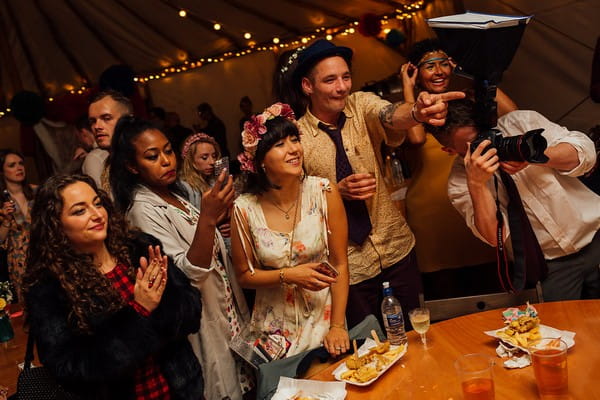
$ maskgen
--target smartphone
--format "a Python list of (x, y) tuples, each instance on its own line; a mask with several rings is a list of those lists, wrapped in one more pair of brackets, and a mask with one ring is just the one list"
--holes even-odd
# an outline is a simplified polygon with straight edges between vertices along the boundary
[[(215, 163), (214, 169), (214, 173), (215, 179), (219, 179), (218, 178), (223, 170), (229, 171), (229, 158), (227, 157), (223, 157), (218, 160)], [(221, 189), (223, 189), (227, 183), (228, 178), (226, 175), (226, 177), (222, 184)]]
[(11, 196), (7, 189), (4, 189), (2, 192), (2, 198), (4, 202), (9, 202), (14, 203), (14, 201)]
[(325, 261), (324, 261), (315, 269), (319, 272), (332, 278), (336, 278), (339, 274), (339, 273), (329, 262)]

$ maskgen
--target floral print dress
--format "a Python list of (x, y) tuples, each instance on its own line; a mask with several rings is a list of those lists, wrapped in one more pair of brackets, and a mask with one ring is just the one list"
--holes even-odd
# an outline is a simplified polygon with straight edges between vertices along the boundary
[[(8, 218), (10, 224), (7, 236), (1, 246), (7, 251), (7, 260), (9, 279), (16, 291), (19, 301), (23, 300), (21, 293), (21, 285), (22, 277), (25, 271), (26, 265), (26, 256), (29, 244), (31, 221), (30, 213), (24, 214), (16, 202), (13, 217)], [(30, 211), (33, 205), (33, 200), (29, 200), (26, 205)]]
[[(327, 260), (328, 256), (328, 245), (327, 204), (325, 192), (331, 190), (327, 179), (309, 176), (305, 178), (302, 184), (302, 194), (298, 220), (292, 232), (279, 232), (269, 228), (256, 195), (244, 194), (235, 200), (234, 213), (241, 238), (248, 240), (244, 247), (251, 273), (256, 269), (279, 269), (290, 266)], [(251, 321), (254, 329), (261, 332), (283, 334), (290, 344), (286, 357), (320, 346), (330, 327), (331, 307), (331, 298), (330, 287), (316, 292), (303, 289), (294, 285), (283, 285), (276, 288), (256, 289), (256, 298)], [(244, 231), (242, 220), (246, 221), (249, 232)], [(290, 242), (293, 238), (290, 257)]]

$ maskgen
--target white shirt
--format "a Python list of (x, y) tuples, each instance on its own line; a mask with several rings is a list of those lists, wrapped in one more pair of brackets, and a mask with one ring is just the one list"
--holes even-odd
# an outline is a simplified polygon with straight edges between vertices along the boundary
[[(569, 171), (561, 171), (541, 165), (531, 164), (512, 176), (521, 197), (526, 212), (546, 259), (550, 260), (575, 253), (590, 243), (594, 235), (600, 228), (600, 197), (590, 190), (576, 177), (582, 175), (595, 165), (596, 155), (593, 142), (582, 132), (572, 131), (553, 123), (535, 111), (518, 110), (507, 114), (498, 119), (498, 127), (505, 136), (516, 136), (537, 128), (544, 128), (542, 135), (547, 139), (548, 147), (563, 143), (569, 143), (577, 150), (579, 165)], [(466, 174), (463, 158), (457, 157), (451, 171), (448, 182), (448, 194), (453, 205), (461, 213), (469, 227), (477, 237), (486, 242), (475, 226), (473, 208), (466, 181)], [(498, 175), (498, 193), (507, 231), (508, 227), (506, 209), (508, 195)], [(491, 192), (495, 197), (494, 179), (490, 179), (487, 184)]]
[(101, 176), (104, 169), (106, 160), (109, 156), (109, 152), (105, 150), (99, 148), (95, 148), (89, 152), (85, 158), (81, 168), (83, 173), (91, 177), (95, 181), (99, 188), (102, 188)]

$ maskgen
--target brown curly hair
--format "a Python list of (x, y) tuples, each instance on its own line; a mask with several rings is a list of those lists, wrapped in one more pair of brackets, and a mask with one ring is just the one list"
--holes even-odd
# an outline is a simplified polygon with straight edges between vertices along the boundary
[[(63, 230), (61, 219), (63, 204), (62, 192), (67, 187), (78, 182), (86, 183), (97, 193), (108, 215), (108, 228), (105, 243), (109, 253), (120, 263), (131, 266), (127, 244), (131, 242), (131, 236), (125, 219), (115, 211), (109, 197), (103, 190), (99, 190), (92, 179), (83, 175), (58, 175), (50, 178), (38, 189), (31, 213), (31, 234), (25, 273), (23, 279), (23, 290), (25, 298), (32, 289), (40, 282), (51, 277), (58, 280), (70, 304), (69, 322), (82, 332), (91, 332), (90, 320), (94, 317), (108, 315), (122, 308), (126, 303), (93, 262), (92, 255), (77, 253)], [(127, 271), (130, 278), (135, 282), (135, 268), (131, 267)]]

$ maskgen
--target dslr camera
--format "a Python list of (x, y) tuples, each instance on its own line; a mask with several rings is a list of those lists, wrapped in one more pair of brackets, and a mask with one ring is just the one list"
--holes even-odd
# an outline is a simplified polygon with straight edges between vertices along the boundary
[(510, 137), (503, 137), (500, 131), (496, 129), (489, 129), (479, 133), (475, 140), (472, 141), (470, 149), (472, 153), (482, 142), (487, 139), (492, 143), (485, 148), (482, 154), (492, 148), (496, 148), (498, 157), (500, 161), (526, 161), (530, 163), (545, 163), (550, 159), (543, 153), (547, 147), (547, 140), (542, 136), (543, 128), (533, 130), (529, 131), (522, 135)]

